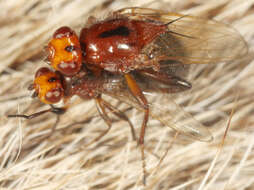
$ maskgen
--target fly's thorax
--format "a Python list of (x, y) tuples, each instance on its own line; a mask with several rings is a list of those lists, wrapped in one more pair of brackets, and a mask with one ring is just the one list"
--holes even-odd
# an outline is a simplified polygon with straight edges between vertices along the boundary
[(142, 63), (136, 61), (140, 54), (143, 47), (153, 41), (155, 38), (166, 30), (165, 26), (159, 23), (144, 21), (135, 20), (131, 20), (127, 18), (120, 18), (116, 19), (112, 19), (97, 23), (88, 28), (83, 28), (80, 35), (80, 42), (84, 57), (84, 61), (87, 63), (92, 64), (111, 72), (125, 73), (131, 70), (142, 67)]

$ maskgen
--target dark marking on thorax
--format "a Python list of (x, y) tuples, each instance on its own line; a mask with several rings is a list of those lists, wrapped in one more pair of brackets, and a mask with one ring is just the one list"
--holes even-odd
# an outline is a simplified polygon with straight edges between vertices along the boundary
[(116, 28), (111, 30), (105, 31), (100, 34), (99, 33), (99, 38), (106, 38), (114, 36), (122, 36), (126, 37), (129, 36), (130, 32), (129, 28), (128, 28), (125, 26), (120, 26)]

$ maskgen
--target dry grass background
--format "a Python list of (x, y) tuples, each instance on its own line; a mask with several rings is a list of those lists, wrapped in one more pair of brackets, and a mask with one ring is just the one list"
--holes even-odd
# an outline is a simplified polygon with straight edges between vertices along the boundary
[[(214, 137), (214, 141), (210, 143), (204, 143), (191, 140), (183, 135), (177, 137), (160, 167), (157, 168), (157, 164), (175, 135), (171, 129), (162, 126), (154, 120), (150, 120), (146, 138), (146, 153), (147, 169), (150, 174), (147, 179), (146, 189), (228, 189), (237, 190), (244, 189), (249, 190), (254, 189), (254, 154), (253, 150), (254, 138), (254, 53), (254, 0), (160, 0), (156, 1), (146, 0), (127, 1), (111, 0), (75, 0), (71, 1), (60, 0), (10, 0), (0, 2), (0, 74), (0, 140), (0, 189), (85, 189), (142, 189), (142, 170), (139, 150), (131, 139), (129, 129), (126, 123), (116, 118), (112, 129), (104, 138), (88, 147), (84, 146), (106, 127), (98, 115), (93, 101), (81, 101), (76, 98), (71, 109), (63, 116), (56, 132), (48, 138), (47, 136), (55, 120), (54, 114), (48, 114), (29, 121), (21, 119), (6, 119), (6, 114), (23, 113), (31, 113), (47, 108), (36, 100), (32, 100), (27, 89), (28, 84), (32, 81), (35, 70), (45, 65), (43, 48), (55, 29), (63, 25), (73, 26), (78, 33), (89, 15), (94, 15), (102, 18), (110, 11), (129, 6), (139, 6), (156, 8), (215, 19), (231, 24), (242, 34), (249, 46), (249, 55), (242, 60), (226, 64), (208, 65), (195, 67), (191, 75), (193, 83), (193, 90), (175, 99), (180, 104), (184, 104), (185, 110), (193, 114), (195, 118), (209, 127)], [(219, 145), (222, 140), (230, 113), (234, 107), (235, 111), (224, 146), (218, 155)], [(127, 112), (138, 131), (140, 124), (140, 112), (132, 109)], [(218, 156), (210, 173), (206, 173), (217, 154)], [(127, 105), (119, 104), (120, 109), (125, 109)]]

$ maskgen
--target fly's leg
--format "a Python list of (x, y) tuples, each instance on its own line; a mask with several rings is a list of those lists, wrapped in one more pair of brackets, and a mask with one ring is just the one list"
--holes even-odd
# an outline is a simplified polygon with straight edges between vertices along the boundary
[(103, 117), (104, 122), (106, 123), (108, 128), (98, 136), (96, 137), (90, 142), (84, 146), (83, 145), (82, 149), (87, 147), (96, 142), (97, 141), (98, 141), (108, 133), (112, 126), (112, 124), (111, 120), (108, 116), (105, 110), (105, 108), (102, 102), (103, 101), (100, 95), (99, 97), (95, 98), (96, 107), (99, 114), (102, 119)]
[(90, 145), (99, 140), (108, 133), (112, 126), (112, 122), (110, 118), (108, 116), (106, 110), (105, 112), (105, 107), (103, 103), (103, 101), (100, 95), (98, 98), (95, 98), (96, 106), (97, 110), (99, 114), (103, 119), (105, 123), (106, 123), (108, 127), (107, 130), (106, 130), (97, 137), (95, 138), (90, 142), (86, 145), (85, 145), (86, 147)]
[(56, 120), (53, 126), (52, 125), (51, 134), (53, 134), (60, 120), (60, 116), (66, 112), (67, 108), (68, 107), (62, 108), (64, 107), (60, 108), (55, 107), (52, 105), (50, 105), (52, 110), (51, 112), (55, 114), (56, 114)]
[(128, 122), (129, 125), (131, 130), (132, 138), (135, 142), (136, 140), (136, 136), (134, 128), (131, 122), (127, 116), (126, 116), (124, 112), (121, 111), (106, 101), (102, 99), (101, 98), (101, 103), (112, 113), (121, 119), (127, 122)]
[(150, 78), (154, 80), (164, 84), (168, 87), (160, 89), (166, 93), (175, 93), (180, 92), (191, 89), (192, 85), (187, 81), (177, 76), (169, 75), (165, 73), (161, 72), (155, 72), (154, 70), (148, 69), (147, 70), (143, 70), (139, 72), (142, 75), (148, 78)]
[(144, 95), (142, 91), (139, 87), (135, 80), (132, 76), (131, 74), (125, 74), (124, 76), (130, 91), (135, 98), (136, 98), (140, 105), (144, 108), (144, 112), (145, 112), (143, 121), (140, 133), (139, 142), (139, 143), (141, 150), (141, 156), (143, 163), (143, 183), (145, 186), (146, 182), (146, 167), (144, 149), (144, 142), (145, 132), (149, 116), (149, 106), (147, 100)]
[(19, 117), (27, 119), (32, 119), (44, 114), (45, 113), (51, 112), (58, 115), (64, 114), (66, 110), (66, 108), (57, 108), (52, 105), (49, 105), (52, 107), (49, 109), (45, 110), (31, 114), (32, 115), (18, 114), (13, 114), (13, 115), (11, 114), (6, 117), (12, 118), (15, 117)]
[(97, 141), (98, 141), (107, 134), (110, 130), (112, 126), (112, 122), (107, 113), (105, 110), (105, 108), (107, 109), (121, 119), (125, 120), (129, 125), (130, 126), (133, 140), (136, 140), (136, 137), (134, 128), (132, 124), (126, 115), (115, 107), (106, 101), (101, 98), (101, 96), (100, 96), (96, 98), (95, 97), (96, 106), (99, 114), (103, 119), (106, 124), (107, 124), (108, 128), (97, 137), (87, 144), (85, 145), (86, 147), (92, 144)]
[(16, 118), (19, 117), (27, 119), (32, 119), (42, 115), (46, 113), (51, 112), (55, 114), (56, 114), (57, 117), (55, 122), (53, 126), (52, 127), (50, 135), (54, 132), (60, 120), (60, 116), (66, 112), (67, 108), (65, 107), (59, 108), (53, 106), (53, 105), (49, 105), (52, 107), (50, 108), (49, 109), (34, 113), (30, 115), (20, 114), (8, 115), (7, 117), (11, 118), (16, 117)]

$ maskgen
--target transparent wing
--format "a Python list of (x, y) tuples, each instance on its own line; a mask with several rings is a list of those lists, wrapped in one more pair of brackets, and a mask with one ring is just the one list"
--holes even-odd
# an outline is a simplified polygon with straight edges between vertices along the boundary
[(248, 50), (246, 43), (240, 34), (233, 28), (225, 24), (212, 20), (203, 19), (198, 17), (165, 12), (152, 9), (130, 7), (132, 8), (126, 8), (116, 11), (115, 14), (126, 16), (131, 19), (151, 21), (157, 21), (164, 24), (168, 23), (169, 34), (160, 39), (162, 45), (167, 53), (168, 59), (178, 61), (184, 64), (200, 64), (224, 62), (228, 62), (242, 57), (247, 54)]
[(155, 94), (150, 94), (148, 95), (152, 95), (156, 97), (156, 101), (153, 101), (155, 102), (149, 104), (150, 107), (151, 117), (160, 121), (163, 125), (168, 126), (172, 128), (193, 138), (202, 141), (212, 141), (213, 137), (212, 136), (208, 129), (199, 122), (192, 116), (187, 112), (185, 111), (176, 103), (174, 101), (168, 94), (159, 94), (161, 95)]
[[(169, 94), (165, 94), (156, 92), (152, 93), (150, 92), (148, 93), (144, 92), (145, 95), (149, 102), (150, 114), (151, 117), (161, 122), (165, 126), (171, 127), (173, 129), (179, 132), (189, 136), (194, 139), (201, 141), (211, 141), (213, 138), (211, 134), (206, 127), (196, 120), (189, 114), (182, 109), (178, 104), (176, 104)], [(122, 88), (121, 90), (113, 91), (111, 90), (103, 93), (128, 104), (134, 107), (139, 110), (144, 111), (143, 109), (137, 101), (126, 88), (124, 89)]]

